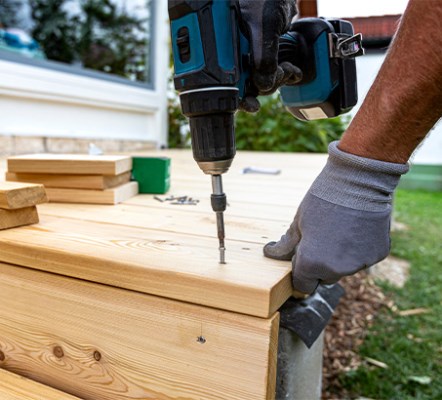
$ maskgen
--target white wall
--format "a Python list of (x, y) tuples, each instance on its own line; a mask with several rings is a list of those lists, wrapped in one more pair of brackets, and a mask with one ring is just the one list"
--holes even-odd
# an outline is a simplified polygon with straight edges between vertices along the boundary
[(166, 94), (169, 53), (168, 49), (169, 31), (167, 19), (167, 1), (156, 2), (154, 31), (151, 36), (155, 42), (154, 51), (151, 55), (153, 61), (154, 90), (107, 81), (8, 61), (0, 60), (0, 135), (33, 136), (136, 140), (154, 141), (161, 145), (167, 143), (167, 98)]
[[(354, 115), (360, 106), (376, 76), (380, 68), (385, 57), (384, 53), (375, 54), (369, 53), (362, 57), (357, 58), (358, 86), (358, 94), (359, 98), (358, 105), (352, 110), (351, 114)], [(442, 123), (439, 121), (427, 137), (422, 145), (420, 146), (412, 157), (412, 162), (415, 164), (442, 164)]]

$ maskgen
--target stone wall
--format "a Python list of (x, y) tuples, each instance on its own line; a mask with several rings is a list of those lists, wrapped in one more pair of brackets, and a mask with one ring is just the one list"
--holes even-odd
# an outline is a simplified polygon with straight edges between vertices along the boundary
[(34, 153), (88, 153), (89, 144), (92, 143), (102, 149), (104, 153), (113, 153), (151, 150), (156, 148), (156, 143), (144, 141), (117, 140), (95, 139), (86, 139), (43, 137), (11, 136), (0, 136), (0, 156), (4, 156)]

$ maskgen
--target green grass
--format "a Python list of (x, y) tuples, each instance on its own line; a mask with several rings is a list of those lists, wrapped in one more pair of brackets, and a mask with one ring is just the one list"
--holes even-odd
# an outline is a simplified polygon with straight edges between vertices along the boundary
[[(442, 399), (442, 212), (442, 193), (434, 193), (399, 190), (395, 200), (395, 218), (409, 227), (407, 231), (395, 232), (392, 237), (392, 255), (411, 261), (411, 275), (403, 289), (397, 289), (382, 283), (383, 290), (395, 303), (400, 311), (421, 307), (430, 309), (430, 313), (413, 316), (402, 317), (389, 310), (385, 309), (378, 315), (360, 351), (361, 357), (370, 357), (388, 364), (388, 370), (363, 364), (358, 370), (342, 376), (342, 385), (357, 397), (362, 396), (377, 399)], [(431, 377), (431, 384), (422, 384), (409, 380), (410, 376)]]

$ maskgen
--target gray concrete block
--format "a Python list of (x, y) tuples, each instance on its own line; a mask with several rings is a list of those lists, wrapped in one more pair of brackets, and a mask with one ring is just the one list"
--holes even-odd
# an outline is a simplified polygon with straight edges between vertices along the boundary
[(6, 136), (0, 135), (0, 156), (7, 156), (12, 154), (13, 153), (14, 145), (13, 138), (10, 136)]
[(279, 331), (278, 354), (276, 392), (276, 400), (318, 400), (321, 396), (322, 366), (324, 337), (322, 333), (310, 349), (290, 330), (280, 327)]
[(13, 136), (14, 145), (13, 154), (20, 155), (18, 154), (23, 154), (42, 153), (46, 152), (46, 145), (45, 138), (36, 136), (37, 137), (31, 136)]
[(125, 152), (142, 151), (146, 151), (156, 149), (156, 143), (151, 141), (136, 141), (125, 140), (121, 141), (121, 151)]

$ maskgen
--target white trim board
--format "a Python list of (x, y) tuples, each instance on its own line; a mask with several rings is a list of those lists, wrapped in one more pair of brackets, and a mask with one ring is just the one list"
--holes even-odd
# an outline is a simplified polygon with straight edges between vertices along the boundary
[(11, 135), (73, 137), (156, 141), (160, 145), (167, 141), (167, 97), (166, 93), (167, 81), (167, 72), (169, 58), (168, 43), (167, 2), (160, 2), (154, 8), (155, 12), (154, 31), (152, 37), (156, 39), (151, 57), (155, 60), (152, 64), (153, 89), (121, 84), (114, 82), (4, 60), (0, 60), (0, 135)]

